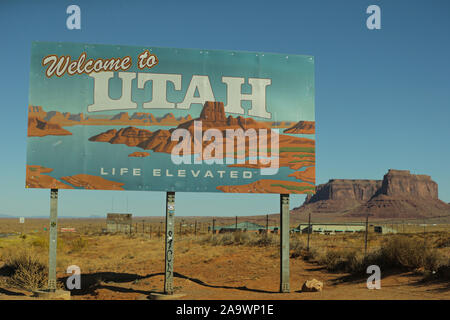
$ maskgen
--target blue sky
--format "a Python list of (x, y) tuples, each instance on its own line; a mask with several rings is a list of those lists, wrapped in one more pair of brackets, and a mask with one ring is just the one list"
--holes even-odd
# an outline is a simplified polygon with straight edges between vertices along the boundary
[[(58, 41), (186, 48), (253, 51), (311, 55), (315, 57), (315, 92), (317, 155), (317, 183), (323, 183), (332, 178), (367, 179), (381, 179), (389, 168), (409, 170), (413, 173), (428, 174), (439, 184), (439, 198), (450, 203), (450, 124), (450, 2), (446, 0), (386, 1), (369, 0), (319, 1), (217, 1), (25, 1), (1, 0), (0, 5), (0, 71), (1, 102), (0, 133), (2, 138), (0, 164), (0, 214), (32, 216), (48, 215), (49, 190), (25, 190), (26, 131), (31, 41)], [(60, 193), (60, 216), (104, 215), (109, 211), (129, 211), (136, 215), (163, 215), (165, 194), (160, 192), (120, 192), (64, 190)], [(279, 208), (279, 195), (196, 194), (178, 193), (176, 215), (245, 215), (277, 212)], [(71, 3), (81, 6), (82, 30), (66, 30), (66, 9)], [(380, 5), (382, 30), (367, 30), (366, 25), (366, 8), (372, 4)], [(304, 196), (291, 196), (291, 207), (303, 203)]]

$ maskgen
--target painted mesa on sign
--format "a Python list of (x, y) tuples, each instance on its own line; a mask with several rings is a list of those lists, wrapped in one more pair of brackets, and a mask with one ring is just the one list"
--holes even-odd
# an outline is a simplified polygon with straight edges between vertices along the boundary
[(268, 193), (314, 193), (315, 175), (314, 69), (314, 58), (309, 56), (220, 51), (204, 51), (192, 49), (151, 48), (65, 43), (35, 42), (32, 46), (30, 77), (30, 96), (28, 110), (27, 169), (26, 186), (30, 188), (49, 188), (205, 192)]
[[(268, 179), (260, 179), (249, 184), (237, 185), (220, 185), (216, 188), (222, 192), (269, 193), (282, 193), (288, 191), (292, 193), (306, 193), (314, 191), (315, 173), (315, 140), (296, 136), (296, 134), (314, 134), (314, 122), (302, 121), (295, 123), (288, 121), (258, 121), (251, 118), (227, 116), (222, 102), (206, 102), (198, 118), (193, 119), (190, 115), (176, 118), (170, 113), (158, 118), (150, 113), (134, 113), (130, 116), (126, 111), (116, 115), (90, 118), (81, 113), (76, 115), (54, 111), (47, 112), (40, 106), (29, 106), (29, 137), (42, 137), (48, 135), (61, 135), (72, 134), (63, 127), (84, 126), (123, 126), (118, 129), (110, 129), (87, 138), (90, 141), (125, 145), (129, 147), (137, 147), (143, 151), (128, 152), (128, 157), (145, 158), (151, 155), (148, 151), (171, 154), (174, 162), (180, 164), (213, 164), (224, 164), (230, 168), (275, 169), (285, 167), (296, 171), (288, 176), (302, 180), (302, 182)], [(50, 171), (33, 171), (33, 167), (29, 166), (27, 184), (31, 186), (43, 186), (42, 180), (60, 188), (79, 187), (89, 189), (101, 189), (118, 190), (122, 189), (123, 183), (112, 181), (102, 175), (107, 175), (103, 169), (100, 176), (81, 174), (61, 178), (62, 182), (44, 175)], [(152, 128), (152, 124), (171, 128), (152, 131), (141, 127)], [(134, 176), (137, 170), (121, 169), (116, 174), (123, 174), (133, 170)], [(291, 135), (277, 133), (282, 128)], [(218, 173), (223, 175), (225, 171)]]

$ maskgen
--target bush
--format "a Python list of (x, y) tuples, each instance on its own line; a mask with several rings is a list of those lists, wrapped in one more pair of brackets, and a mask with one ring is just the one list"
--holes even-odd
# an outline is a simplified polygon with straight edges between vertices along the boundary
[(250, 236), (249, 234), (245, 232), (238, 231), (233, 233), (233, 243), (239, 245), (248, 244), (250, 240)]
[(10, 281), (12, 285), (25, 289), (33, 291), (34, 290), (42, 288), (46, 286), (48, 281), (47, 272), (48, 268), (46, 263), (35, 254), (28, 250), (23, 250), (21, 251), (11, 252), (3, 258), (5, 260), (5, 264), (4, 268), (6, 268), (11, 276)]
[(380, 267), (389, 268), (412, 269), (423, 268), (426, 270), (432, 270), (438, 266), (440, 258), (436, 251), (424, 245), (422, 241), (404, 237), (397, 236), (388, 239), (384, 241), (381, 248), (378, 253), (377, 262)]
[(88, 241), (84, 239), (80, 236), (80, 237), (74, 240), (70, 243), (70, 252), (77, 252), (81, 251), (88, 246)]
[(355, 250), (329, 250), (324, 254), (317, 258), (317, 262), (325, 266), (328, 271), (337, 272), (345, 272), (353, 274), (364, 274), (368, 265), (377, 265), (385, 271), (390, 269), (415, 270), (421, 270), (425, 273), (435, 272), (441, 268), (441, 273), (445, 274), (445, 270), (442, 255), (436, 250), (424, 245), (423, 241), (401, 236), (397, 236), (389, 238), (382, 243), (382, 247), (378, 250), (369, 254), (364, 258), (362, 253)]
[(290, 248), (292, 252), (291, 254), (291, 258), (296, 258), (304, 255), (305, 243), (296, 237), (290, 239)]
[(274, 245), (278, 245), (278, 239), (271, 234), (263, 233), (265, 234), (259, 235), (250, 243), (255, 246), (265, 247)]
[(324, 265), (328, 271), (335, 272), (339, 272), (358, 273), (363, 270), (363, 259), (362, 255), (355, 250), (330, 250), (325, 253), (325, 255), (319, 258), (319, 263)]

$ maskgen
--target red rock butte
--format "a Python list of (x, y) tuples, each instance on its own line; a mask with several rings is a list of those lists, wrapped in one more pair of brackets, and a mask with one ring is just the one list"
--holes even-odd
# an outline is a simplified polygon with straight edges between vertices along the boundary
[(412, 218), (436, 216), (450, 214), (450, 206), (438, 199), (438, 185), (427, 175), (416, 175), (407, 170), (390, 170), (384, 176), (383, 180), (366, 180), (332, 179), (326, 184), (317, 185), (315, 195), (308, 195), (302, 206), (294, 209), (293, 214), (305, 212), (318, 213), (338, 213), (351, 217), (364, 216), (368, 215), (377, 218)]

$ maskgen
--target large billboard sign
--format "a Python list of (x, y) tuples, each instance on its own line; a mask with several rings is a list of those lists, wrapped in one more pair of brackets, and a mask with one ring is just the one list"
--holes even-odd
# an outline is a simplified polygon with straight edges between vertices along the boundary
[(26, 187), (36, 188), (208, 192), (263, 193), (314, 193), (315, 170), (314, 60), (312, 56), (226, 51), (63, 43), (33, 42), (31, 55), (27, 150)]

